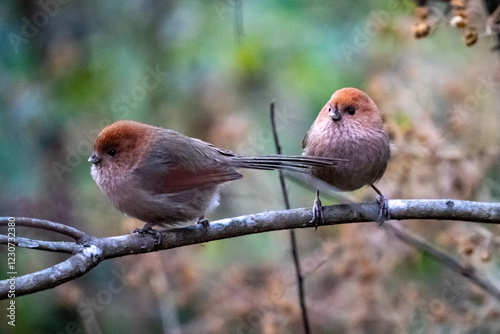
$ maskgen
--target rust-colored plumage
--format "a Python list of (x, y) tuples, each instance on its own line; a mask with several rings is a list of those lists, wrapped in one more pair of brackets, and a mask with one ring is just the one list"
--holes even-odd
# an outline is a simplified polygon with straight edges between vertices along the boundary
[[(390, 144), (389, 139), (385, 131), (380, 113), (376, 105), (367, 94), (355, 88), (343, 88), (335, 92), (327, 103), (322, 109), (303, 141), (303, 154), (307, 155), (348, 159), (349, 161), (340, 163), (336, 168), (322, 167), (313, 168), (313, 175), (343, 191), (350, 191), (358, 189), (366, 185), (370, 185), (377, 191), (384, 212), (379, 219), (388, 218), (386, 199), (374, 185), (384, 174), (390, 157)], [(321, 203), (317, 194), (314, 220), (316, 224), (322, 219)]]

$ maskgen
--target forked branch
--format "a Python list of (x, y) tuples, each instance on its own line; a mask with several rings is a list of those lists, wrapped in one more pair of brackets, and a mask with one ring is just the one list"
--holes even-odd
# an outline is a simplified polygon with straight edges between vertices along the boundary
[[(49, 268), (15, 278), (15, 293), (16, 297), (51, 288), (85, 274), (104, 260), (127, 255), (144, 253), (252, 234), (271, 231), (310, 227), (311, 212), (310, 208), (267, 212), (218, 220), (211, 223), (209, 232), (200, 226), (190, 226), (161, 232), (162, 240), (159, 244), (152, 234), (134, 234), (103, 238), (88, 237), (85, 233), (69, 227), (63, 228), (60, 224), (25, 218), (15, 218), (15, 222), (30, 222), (22, 225), (38, 227), (36, 222), (40, 222), (45, 229), (66, 232), (76, 239), (77, 243), (55, 242), (40, 241), (16, 237), (17, 247), (22, 247), (68, 253), (73, 253), (67, 260)], [(423, 219), (440, 220), (453, 220), (496, 224), (500, 223), (500, 203), (491, 203), (450, 200), (390, 200), (389, 205), (392, 219), (397, 220)], [(378, 215), (378, 203), (360, 203), (324, 207), (325, 225), (370, 222)], [(432, 248), (423, 249), (439, 261), (464, 276), (473, 277), (472, 281), (500, 300), (500, 292), (483, 277), (476, 275), (477, 271), (463, 270), (467, 266), (462, 266), (456, 260), (451, 266), (434, 253)], [(7, 299), (11, 281), (4, 280), (0, 282), (0, 299)], [(1, 217), (0, 226), (6, 226), (9, 222), (9, 217)], [(0, 243), (8, 244), (8, 237), (2, 236)], [(412, 245), (418, 248), (423, 245), (413, 241)], [(399, 228), (400, 233), (406, 233)]]

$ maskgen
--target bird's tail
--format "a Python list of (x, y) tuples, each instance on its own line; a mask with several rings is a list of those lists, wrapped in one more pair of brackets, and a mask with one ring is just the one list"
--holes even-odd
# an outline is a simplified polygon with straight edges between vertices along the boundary
[(348, 161), (344, 159), (334, 159), (322, 157), (304, 156), (282, 155), (275, 155), (273, 156), (259, 156), (255, 157), (241, 156), (236, 156), (231, 159), (234, 167), (237, 168), (244, 168), (266, 170), (272, 170), (277, 169), (294, 171), (296, 172), (309, 173), (312, 168), (317, 167), (336, 167), (339, 161)]

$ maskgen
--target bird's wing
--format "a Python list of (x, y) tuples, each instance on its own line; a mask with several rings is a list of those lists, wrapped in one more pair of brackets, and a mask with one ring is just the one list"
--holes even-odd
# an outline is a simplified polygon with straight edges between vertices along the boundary
[(194, 171), (178, 166), (174, 168), (170, 168), (161, 181), (155, 188), (158, 193), (173, 193), (200, 188), (208, 186), (212, 186), (244, 177), (242, 175), (231, 169), (218, 167), (211, 167)]
[(165, 163), (161, 165), (155, 164), (157, 166), (145, 166), (137, 169), (136, 173), (140, 174), (145, 189), (150, 189), (155, 193), (172, 193), (212, 186), (244, 177), (231, 168), (220, 165), (206, 166), (195, 169), (190, 168), (178, 163), (174, 164), (169, 163)]
[(219, 149), (210, 144), (198, 139), (191, 138), (175, 132), (171, 130), (168, 140), (168, 145), (163, 144), (152, 150), (157, 153), (153, 156), (145, 157), (143, 165), (136, 169), (135, 173), (140, 173), (142, 179), (148, 189), (154, 189), (154, 193), (172, 193), (195, 189), (215, 185), (242, 178), (243, 176), (235, 171), (235, 170), (224, 162), (224, 159), (218, 159), (219, 154), (226, 156), (235, 155), (232, 152)]

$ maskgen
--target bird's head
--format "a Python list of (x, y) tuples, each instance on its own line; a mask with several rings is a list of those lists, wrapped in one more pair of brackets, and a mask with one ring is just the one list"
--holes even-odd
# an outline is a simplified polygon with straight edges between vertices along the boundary
[(380, 113), (376, 105), (370, 97), (365, 93), (355, 88), (344, 88), (336, 91), (331, 98), (323, 108), (322, 110), (323, 118), (326, 118), (334, 124), (349, 126), (355, 125), (364, 129), (369, 129), (375, 125), (381, 124), (381, 118)]
[(144, 124), (132, 121), (123, 120), (114, 123), (104, 128), (99, 135), (95, 143), (94, 148), (89, 160), (92, 164), (92, 169), (105, 170), (114, 174), (124, 173), (131, 170), (141, 158), (149, 144), (154, 127)]

